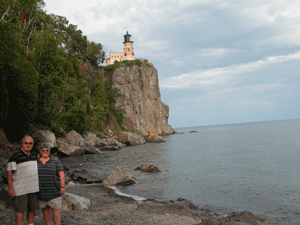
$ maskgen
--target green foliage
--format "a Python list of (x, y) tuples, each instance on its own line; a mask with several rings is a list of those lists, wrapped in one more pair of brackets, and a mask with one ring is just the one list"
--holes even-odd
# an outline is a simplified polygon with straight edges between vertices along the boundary
[[(72, 24), (64, 17), (46, 13), (43, 9), (45, 4), (43, 0), (4, 0), (0, 6), (0, 82), (0, 116), (1, 124), (9, 138), (15, 134), (20, 135), (10, 140), (18, 140), (28, 128), (28, 123), (33, 122), (49, 128), (58, 136), (62, 137), (71, 130), (79, 132), (90, 129), (103, 131), (110, 118), (115, 118), (121, 125), (125, 111), (115, 107), (116, 100), (120, 95), (118, 90), (111, 87), (111, 83), (103, 83), (97, 69), (104, 60), (104, 52), (101, 44), (88, 41), (86, 36), (76, 26)], [(84, 70), (78, 66), (78, 59), (89, 62), (94, 69)], [(117, 63), (113, 66), (124, 66), (124, 64)]]
[(117, 61), (115, 61), (114, 64), (109, 65), (103, 68), (105, 68), (105, 71), (110, 72), (112, 72), (117, 69), (121, 67), (121, 63)]
[[(26, 48), (20, 44), (25, 38), (19, 31), (18, 27), (15, 23), (2, 21), (0, 24), (0, 28), (1, 32), (0, 37), (1, 41), (0, 46), (0, 55), (1, 59), (0, 66), (0, 74), (2, 83), (1, 88), (4, 95), (1, 98), (1, 105), (4, 107), (0, 109), (1, 113), (0, 114), (3, 120), (2, 125), (9, 138), (12, 136), (14, 137), (18, 136), (15, 131), (16, 129), (23, 133), (26, 129), (27, 123), (33, 121), (37, 114), (38, 87), (37, 74), (35, 69), (32, 63), (32, 59), (30, 55), (26, 54)], [(14, 123), (14, 127), (10, 125), (12, 120)]]
[(63, 118), (66, 122), (66, 126), (65, 128), (67, 132), (74, 130), (78, 132), (82, 132), (85, 130), (89, 130), (90, 121), (90, 117), (87, 114), (85, 106), (82, 104), (78, 103), (78, 104), (72, 106), (68, 112), (69, 113), (64, 114), (63, 117)]
[(85, 60), (89, 61), (92, 66), (98, 67), (100, 63), (103, 63), (105, 59), (105, 55), (102, 49), (102, 46), (99, 42), (98, 44), (94, 42), (89, 42), (88, 40), (87, 44), (87, 48), (86, 51)]
[(143, 61), (146, 62), (146, 66), (149, 67), (153, 67), (153, 65), (148, 64), (148, 60), (144, 60), (136, 59), (134, 60), (126, 60), (119, 62), (120, 61), (115, 61), (114, 64), (109, 65), (105, 67), (104, 66), (105, 71), (110, 72), (112, 72), (117, 69), (121, 67), (126, 67), (137, 66), (141, 66), (141, 65)]

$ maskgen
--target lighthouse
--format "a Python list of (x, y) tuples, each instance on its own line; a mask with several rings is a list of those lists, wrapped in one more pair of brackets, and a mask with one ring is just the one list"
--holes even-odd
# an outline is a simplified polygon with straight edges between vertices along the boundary
[(136, 58), (134, 52), (133, 41), (131, 41), (131, 35), (127, 32), (124, 36), (123, 48), (123, 52), (111, 52), (109, 57), (109, 54), (106, 54), (106, 59), (107, 65), (111, 65), (112, 64), (116, 61), (118, 61), (120, 62), (124, 60), (135, 60)]

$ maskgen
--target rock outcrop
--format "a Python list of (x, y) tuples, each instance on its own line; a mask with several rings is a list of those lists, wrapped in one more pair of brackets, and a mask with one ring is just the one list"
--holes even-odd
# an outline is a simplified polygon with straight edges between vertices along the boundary
[(114, 71), (112, 76), (113, 86), (119, 89), (123, 97), (118, 99), (116, 105), (121, 107), (126, 111), (125, 120), (125, 125), (127, 130), (141, 135), (147, 137), (151, 132), (155, 132), (159, 135), (172, 134), (175, 132), (168, 123), (169, 111), (169, 107), (164, 103), (161, 100), (157, 70), (153, 67), (147, 67), (143, 61), (140, 66), (122, 67), (119, 68)]
[(88, 209), (89, 208), (91, 204), (89, 199), (84, 197), (79, 196), (74, 194), (69, 193), (65, 193), (63, 196), (63, 205), (61, 209), (61, 210), (72, 211), (70, 210), (80, 211), (84, 209)]
[(143, 164), (140, 166), (134, 169), (137, 170), (141, 170), (142, 172), (153, 173), (157, 173), (161, 172), (158, 168), (151, 163), (144, 163), (146, 164)]
[(138, 145), (145, 144), (146, 142), (146, 140), (141, 136), (137, 134), (129, 132), (122, 132), (117, 135), (114, 136), (115, 139), (119, 142), (128, 146)]
[(128, 185), (137, 183), (137, 182), (134, 176), (125, 170), (118, 167), (116, 167), (105, 179), (102, 183), (104, 187), (119, 186)]
[(49, 145), (51, 147), (49, 148), (57, 147), (56, 137), (54, 133), (49, 130), (37, 130), (37, 131), (34, 135), (33, 133), (33, 138), (36, 140), (38, 140), (37, 148), (39, 151), (41, 143), (45, 143)]

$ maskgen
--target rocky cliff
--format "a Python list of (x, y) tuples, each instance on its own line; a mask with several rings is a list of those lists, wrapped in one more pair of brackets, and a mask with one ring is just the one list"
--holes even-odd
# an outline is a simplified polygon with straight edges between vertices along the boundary
[(147, 67), (145, 62), (142, 62), (140, 66), (121, 67), (115, 70), (112, 76), (113, 86), (119, 89), (123, 97), (118, 100), (116, 104), (126, 110), (125, 123), (125, 128), (131, 131), (139, 134), (143, 136), (160, 135), (172, 134), (174, 131), (172, 127), (168, 124), (169, 112), (169, 106), (161, 101), (161, 97), (159, 87), (159, 83), (157, 70), (153, 67)]

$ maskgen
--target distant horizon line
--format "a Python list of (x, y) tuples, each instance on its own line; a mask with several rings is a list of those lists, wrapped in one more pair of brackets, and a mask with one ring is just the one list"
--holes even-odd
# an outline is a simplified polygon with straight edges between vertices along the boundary
[(269, 120), (260, 121), (244, 122), (232, 123), (222, 124), (218, 124), (204, 125), (194, 126), (180, 127), (176, 127), (174, 128), (172, 127), (176, 132), (175, 128), (176, 129), (185, 128), (202, 127), (218, 126), (233, 125), (246, 124), (253, 123), (257, 123), (274, 122), (282, 121), (293, 120), (299, 120), (300, 118), (293, 118), (291, 119), (285, 119)]

